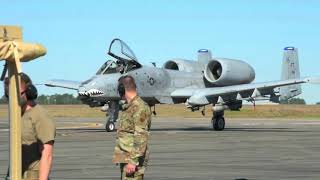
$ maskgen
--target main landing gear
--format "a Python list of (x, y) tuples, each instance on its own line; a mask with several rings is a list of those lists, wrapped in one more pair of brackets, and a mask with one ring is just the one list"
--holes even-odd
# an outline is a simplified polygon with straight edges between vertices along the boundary
[(221, 131), (224, 130), (225, 126), (225, 124), (224, 111), (217, 111), (219, 112), (214, 112), (213, 114), (212, 121), (212, 125), (213, 129), (217, 131)]

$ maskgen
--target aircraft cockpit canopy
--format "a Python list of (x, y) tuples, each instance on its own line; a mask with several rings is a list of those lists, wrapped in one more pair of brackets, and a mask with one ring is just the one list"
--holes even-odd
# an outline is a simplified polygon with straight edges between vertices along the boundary
[(109, 55), (117, 60), (116, 61), (116, 62), (118, 66), (123, 66), (123, 70), (125, 70), (121, 73), (126, 72), (142, 67), (142, 66), (138, 61), (138, 60), (133, 52), (126, 43), (119, 39), (113, 39), (109, 47), (108, 54)]

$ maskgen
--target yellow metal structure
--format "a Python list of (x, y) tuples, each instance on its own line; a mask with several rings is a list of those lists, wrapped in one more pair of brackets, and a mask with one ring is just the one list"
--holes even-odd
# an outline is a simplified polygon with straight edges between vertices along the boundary
[(7, 62), (9, 82), (9, 104), (10, 138), (10, 180), (21, 180), (22, 171), (21, 170), (22, 165), (21, 164), (22, 157), (21, 156), (21, 108), (19, 103), (20, 99), (20, 78), (18, 74), (22, 72), (21, 65), (21, 61), (29, 61), (46, 54), (46, 49), (42, 45), (26, 43), (22, 42), (22, 31), (20, 27), (14, 26), (0, 26), (0, 60), (6, 60)]
[(21, 27), (17, 26), (4, 26), (0, 25), (0, 42), (11, 41), (22, 41), (22, 31)]
[(9, 96), (10, 94), (9, 103), (9, 107), (10, 129), (10, 175), (12, 180), (20, 180), (21, 178), (21, 166), (22, 168), (21, 161), (22, 159), (21, 154), (22, 150), (21, 149), (21, 109), (19, 105), (19, 101), (18, 98), (20, 93), (19, 86), (19, 82), (18, 75), (15, 63), (13, 62), (9, 62), (8, 65), (8, 70), (10, 82), (9, 85)]

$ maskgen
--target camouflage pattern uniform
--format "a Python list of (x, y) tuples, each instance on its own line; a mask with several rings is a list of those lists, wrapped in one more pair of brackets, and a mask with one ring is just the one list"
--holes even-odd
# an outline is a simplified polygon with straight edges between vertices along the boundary
[[(148, 161), (149, 155), (147, 144), (149, 137), (149, 132), (151, 124), (151, 115), (150, 108), (140, 97), (136, 96), (132, 101), (128, 103), (123, 106), (123, 110), (120, 114), (119, 119), (119, 124), (117, 132), (117, 140), (113, 157), (113, 163), (120, 164), (121, 176), (121, 180), (136, 180), (143, 179), (144, 174), (146, 166)], [(133, 174), (128, 175), (126, 172), (126, 166), (128, 163), (137, 165), (137, 171)]]

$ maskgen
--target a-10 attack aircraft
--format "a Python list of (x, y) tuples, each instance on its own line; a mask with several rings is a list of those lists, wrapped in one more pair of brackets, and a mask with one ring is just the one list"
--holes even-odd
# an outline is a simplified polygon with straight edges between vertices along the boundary
[(258, 83), (251, 83), (255, 78), (255, 71), (250, 65), (243, 61), (232, 59), (212, 57), (211, 52), (205, 48), (198, 51), (198, 60), (196, 61), (181, 59), (172, 59), (166, 62), (161, 69), (154, 66), (149, 67), (141, 65), (132, 51), (124, 42), (119, 39), (114, 39), (110, 45), (108, 53), (112, 58), (104, 63), (95, 75), (86, 81), (80, 82), (61, 80), (51, 80), (45, 83), (47, 86), (64, 88), (77, 90), (80, 100), (91, 107), (101, 106), (108, 114), (107, 122), (105, 127), (107, 131), (113, 131), (118, 117), (119, 109), (119, 102), (120, 98), (117, 91), (118, 80), (121, 76), (128, 75), (133, 76), (136, 82), (138, 94), (152, 107), (156, 104), (170, 104), (185, 103), (187, 107), (193, 111), (198, 110), (207, 105), (212, 104), (213, 111), (212, 124), (213, 129), (219, 131), (225, 129), (225, 124), (224, 111), (228, 109), (234, 111), (240, 110), (244, 100), (253, 102), (259, 100), (268, 100), (277, 103), (281, 100), (285, 100), (301, 94), (301, 83), (320, 83), (319, 78), (300, 78), (299, 66), (297, 49), (293, 47), (288, 47), (284, 48), (284, 54), (282, 64), (282, 71), (281, 80)]

